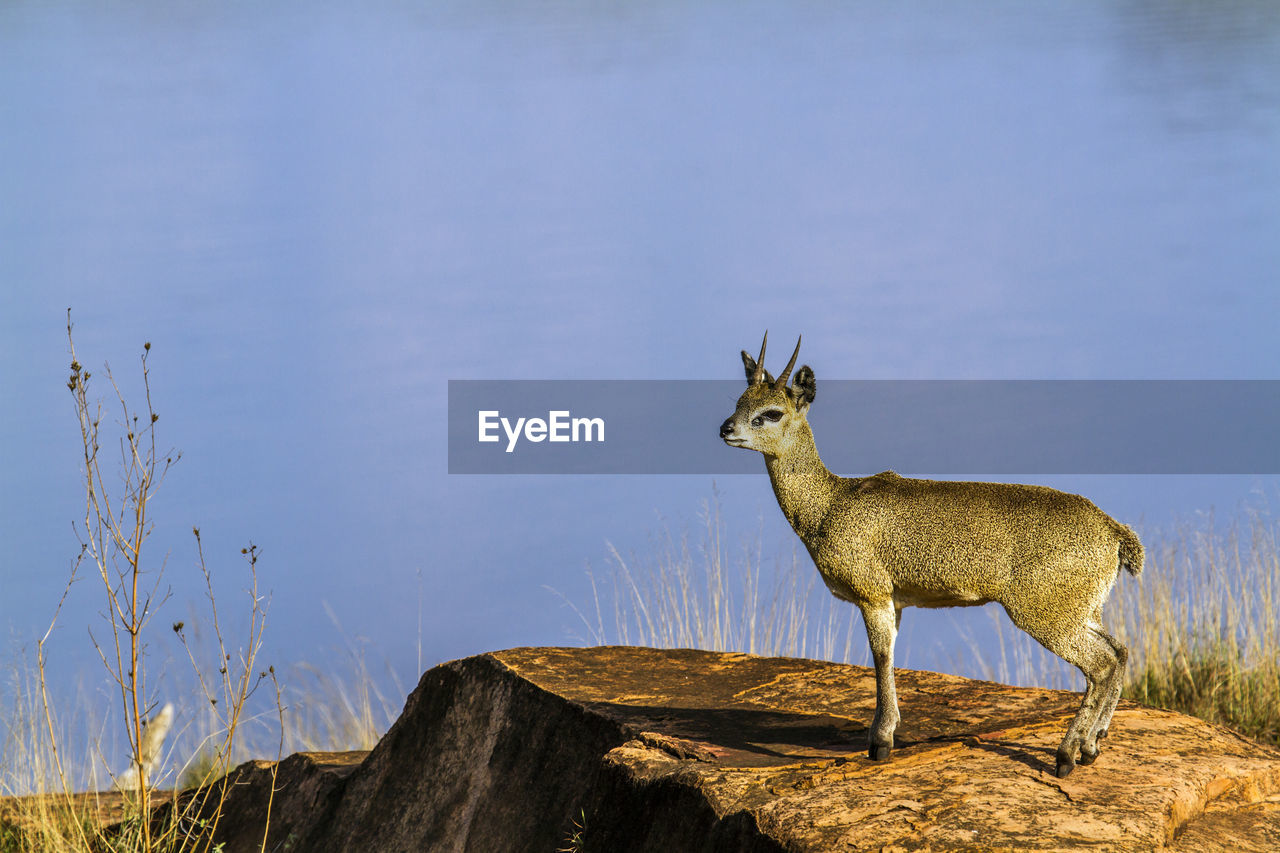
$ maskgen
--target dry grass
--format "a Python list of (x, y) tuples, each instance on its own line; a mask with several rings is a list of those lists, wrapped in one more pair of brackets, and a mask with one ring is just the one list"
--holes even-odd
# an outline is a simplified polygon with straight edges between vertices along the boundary
[(1141, 583), (1121, 592), (1109, 618), (1112, 631), (1131, 649), (1130, 680), (1124, 695), (1138, 701), (1184, 712), (1229, 726), (1253, 738), (1280, 745), (1280, 521), (1264, 509), (1253, 508), (1220, 526), (1211, 513), (1165, 537), (1156, 537)]
[[(0, 732), (0, 853), (35, 853), (39, 851), (138, 850), (139, 837), (105, 838), (102, 829), (137, 816), (137, 802), (111, 789), (110, 767), (118, 766), (120, 751), (111, 749), (112, 715), (99, 719), (79, 713), (67, 719), (55, 718), (56, 739), (49, 738), (42, 717), (38, 679), (33, 666), (12, 665), (3, 691), (7, 705)], [(279, 754), (281, 731), (285, 745), (282, 752), (371, 749), (399, 713), (403, 695), (396, 687), (393, 701), (378, 685), (384, 681), (399, 685), (393, 673), (372, 672), (363, 649), (350, 641), (328, 659), (325, 669), (305, 664), (286, 667), (281, 672), (283, 720), (275, 719), (275, 700), (259, 702), (256, 711), (241, 718), (234, 753), (223, 762), (213, 750), (221, 740), (217, 717), (201, 708), (184, 707), (162, 764), (153, 775), (152, 807), (167, 800), (172, 787), (185, 790), (218, 783), (226, 769), (248, 759)], [(197, 694), (199, 681), (168, 672), (156, 685), (163, 695)], [(55, 747), (60, 752), (72, 794), (64, 791), (53, 759)], [(183, 846), (160, 833), (153, 841), (153, 849), (176, 850)], [(83, 699), (56, 704), (77, 710), (91, 705)]]
[(787, 557), (765, 560), (760, 532), (743, 540), (731, 552), (717, 498), (703, 504), (695, 534), (686, 531), (677, 539), (665, 528), (646, 554), (624, 556), (609, 542), (611, 572), (603, 582), (609, 606), (601, 605), (602, 581), (588, 571), (593, 598), (585, 610), (564, 599), (586, 628), (585, 641), (595, 644), (641, 645), (660, 648), (695, 648), (772, 656), (813, 657), (836, 661), (865, 660), (867, 656), (861, 624), (854, 611), (847, 605), (816, 589), (818, 574), (794, 546)]
[(61, 784), (63, 778), (93, 778), (96, 766), (87, 744), (74, 740), (71, 733), (93, 731), (92, 721), (81, 719), (69, 722), (52, 712), (45, 719), (40, 682), (34, 666), (12, 665), (5, 693), (10, 702), (4, 725), (3, 759), (0, 765), (0, 803), (0, 851), (65, 851), (86, 849), (105, 819), (123, 819), (123, 811), (113, 811), (71, 795)]
[[(343, 647), (327, 656), (324, 668), (305, 663), (296, 664), (288, 671), (288, 712), (285, 717), (284, 739), (287, 753), (299, 751), (339, 751), (372, 749), (399, 715), (407, 692), (395, 672), (386, 664), (379, 678), (370, 670), (365, 647), (346, 638)], [(346, 637), (331, 610), (329, 614), (339, 636)], [(379, 684), (391, 684), (393, 692), (389, 696)]]

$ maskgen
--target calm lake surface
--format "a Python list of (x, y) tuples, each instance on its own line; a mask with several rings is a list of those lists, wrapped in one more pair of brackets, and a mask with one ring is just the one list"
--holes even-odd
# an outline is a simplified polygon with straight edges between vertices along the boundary
[[(160, 442), (184, 452), (153, 504), (152, 567), (164, 563), (172, 597), (156, 619), (161, 633), (202, 601), (190, 530), (195, 524), (229, 603), (242, 595), (241, 546), (260, 545), (263, 583), (273, 591), (266, 658), (327, 665), (353, 645), (412, 685), (419, 666), (499, 647), (582, 642), (583, 626), (554, 590), (585, 607), (592, 596), (584, 571), (607, 577), (609, 549), (652, 554), (654, 538), (692, 526), (714, 486), (708, 477), (449, 477), (444, 453), (447, 379), (714, 379), (740, 376), (738, 353), (771, 330), (779, 363), (799, 332), (819, 378), (1278, 378), (1280, 368), (1280, 5), (1264, 3), (744, 3), (462, 3), (416, 4), (6, 4), (0, 8), (0, 597), (0, 621), (17, 656), (44, 632), (77, 550), (72, 521), (83, 517), (75, 420), (66, 386), (65, 309), (72, 307), (78, 357), (94, 371), (105, 362), (136, 401), (137, 357), (148, 340)], [(1228, 515), (1255, 491), (1275, 497), (1275, 477), (1074, 477), (1069, 472), (1040, 482), (1087, 495), (1113, 516), (1152, 531), (1211, 508)], [(761, 474), (715, 482), (733, 549), (759, 532), (766, 560), (790, 558), (794, 541)], [(101, 594), (88, 579), (73, 588), (52, 644), (58, 677), (99, 689), (87, 628), (101, 635)], [(984, 615), (908, 614), (899, 663), (972, 673), (977, 664), (955, 659), (956, 623), (986, 638)], [(165, 673), (184, 666), (162, 637), (153, 648)], [(857, 441), (855, 422), (821, 443)]]

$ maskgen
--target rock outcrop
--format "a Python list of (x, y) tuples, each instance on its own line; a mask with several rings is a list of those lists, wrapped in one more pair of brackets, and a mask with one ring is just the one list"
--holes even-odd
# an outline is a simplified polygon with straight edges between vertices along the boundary
[[(1181, 715), (1122, 702), (1098, 762), (1060, 780), (1054, 776), (1054, 750), (1080, 698), (1074, 693), (1013, 687), (925, 672), (897, 671), (902, 723), (891, 760), (873, 764), (865, 755), (866, 728), (875, 705), (872, 670), (813, 661), (679, 650), (609, 647), (513, 649), (442, 664), (423, 675), (399, 719), (371, 753), (296, 754), (277, 766), (267, 849), (307, 851), (599, 851), (623, 853), (1041, 849), (1239, 851), (1280, 849), (1280, 754), (1223, 728)], [(272, 766), (255, 761), (240, 768), (218, 830), (228, 852), (260, 850)]]

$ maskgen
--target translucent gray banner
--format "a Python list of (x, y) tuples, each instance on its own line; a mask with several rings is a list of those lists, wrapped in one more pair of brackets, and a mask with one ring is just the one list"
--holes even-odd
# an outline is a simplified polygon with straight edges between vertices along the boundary
[[(1280, 380), (820, 380), (809, 418), (822, 459), (834, 473), (855, 477), (888, 469), (919, 476), (1058, 474), (1280, 474)], [(745, 382), (724, 380), (450, 380), (448, 384), (448, 461), (451, 474), (756, 474), (765, 470), (759, 453), (726, 446), (717, 435), (721, 423), (732, 414)]]

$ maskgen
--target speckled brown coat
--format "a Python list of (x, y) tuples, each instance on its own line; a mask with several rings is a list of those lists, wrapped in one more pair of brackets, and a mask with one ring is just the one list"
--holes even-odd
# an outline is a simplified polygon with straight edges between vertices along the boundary
[(860, 479), (834, 476), (821, 461), (806, 414), (817, 393), (813, 370), (802, 365), (790, 387), (786, 383), (799, 351), (799, 343), (789, 365), (776, 381), (763, 369), (764, 345), (757, 360), (742, 352), (749, 385), (720, 431), (725, 443), (762, 452), (780, 507), (808, 550), (829, 590), (862, 610), (877, 671), (878, 703), (869, 738), (872, 759), (887, 758), (899, 718), (892, 674), (892, 654), (902, 608), (960, 606), (1000, 602), (1013, 622), (1049, 649), (1083, 670), (1089, 687), (1058, 751), (1056, 773), (1064, 777), (1077, 763), (1090, 764), (1098, 754), (1097, 740), (1105, 735), (1122, 686), (1128, 651), (1101, 627), (1101, 609), (1121, 566), (1136, 576), (1142, 569), (1143, 549), (1136, 535), (1084, 498), (1041, 486), (909, 479), (888, 471)]

